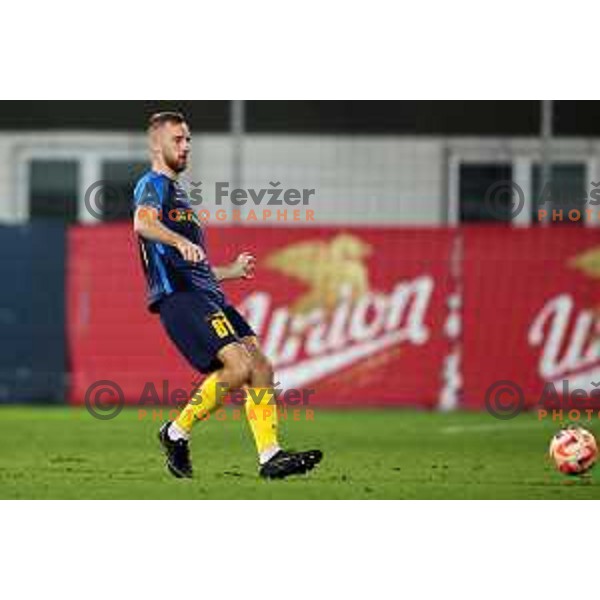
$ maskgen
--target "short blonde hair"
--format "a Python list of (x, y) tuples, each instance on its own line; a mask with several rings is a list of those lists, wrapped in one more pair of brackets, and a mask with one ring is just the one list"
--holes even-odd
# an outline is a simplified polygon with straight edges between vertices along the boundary
[(173, 123), (178, 124), (185, 123), (186, 119), (182, 113), (173, 111), (156, 112), (149, 118), (148, 125), (148, 131), (150, 132), (157, 129), (163, 125), (167, 123)]

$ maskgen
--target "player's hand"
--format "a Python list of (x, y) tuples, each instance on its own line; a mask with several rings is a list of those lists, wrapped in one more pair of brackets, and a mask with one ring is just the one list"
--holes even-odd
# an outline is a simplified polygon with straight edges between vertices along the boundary
[(188, 240), (184, 240), (177, 242), (176, 247), (177, 249), (185, 260), (194, 263), (202, 262), (205, 258), (205, 254), (203, 250), (197, 245), (193, 243)]
[(237, 278), (252, 279), (254, 276), (256, 262), (256, 258), (249, 252), (244, 252), (238, 255), (232, 266), (233, 272)]

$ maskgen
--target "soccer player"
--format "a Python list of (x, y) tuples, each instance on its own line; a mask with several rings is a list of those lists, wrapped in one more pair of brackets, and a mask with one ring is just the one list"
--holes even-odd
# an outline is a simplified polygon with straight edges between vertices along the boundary
[(245, 410), (258, 452), (260, 476), (267, 478), (281, 478), (310, 471), (322, 458), (322, 451), (288, 452), (280, 447), (277, 434), (277, 414), (271, 363), (261, 350), (256, 335), (248, 323), (227, 300), (219, 284), (223, 280), (253, 277), (255, 261), (251, 254), (244, 252), (231, 264), (213, 268), (207, 260), (204, 231), (177, 179), (187, 166), (191, 139), (188, 126), (180, 113), (163, 112), (152, 115), (148, 128), (152, 167), (137, 183), (134, 193), (135, 210), (134, 229), (139, 238), (140, 253), (146, 278), (149, 310), (158, 314), (167, 334), (181, 353), (195, 369), (208, 375), (175, 421), (166, 423), (160, 428), (159, 439), (165, 454), (167, 468), (176, 477), (192, 477), (192, 467), (189, 448), (190, 434), (195, 423), (218, 407), (227, 390), (246, 389)]

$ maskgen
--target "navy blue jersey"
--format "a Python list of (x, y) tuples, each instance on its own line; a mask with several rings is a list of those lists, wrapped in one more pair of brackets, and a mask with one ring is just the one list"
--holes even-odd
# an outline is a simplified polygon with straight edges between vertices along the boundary
[[(147, 284), (147, 299), (150, 310), (156, 313), (158, 302), (166, 296), (178, 291), (199, 291), (209, 296), (212, 300), (221, 304), (225, 302), (224, 295), (207, 259), (195, 264), (185, 260), (176, 248), (157, 242), (148, 240), (139, 236), (140, 254)], [(155, 211), (148, 210), (149, 218), (158, 218), (163, 225), (201, 247), (206, 252), (205, 240), (203, 227), (189, 203), (184, 189), (175, 181), (163, 174), (150, 171), (137, 182), (134, 192), (134, 207), (145, 206)]]

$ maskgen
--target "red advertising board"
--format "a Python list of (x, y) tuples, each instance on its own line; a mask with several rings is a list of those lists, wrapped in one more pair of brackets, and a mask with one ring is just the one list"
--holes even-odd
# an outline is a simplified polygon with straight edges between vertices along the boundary
[[(565, 390), (584, 389), (589, 395), (600, 388), (600, 287), (600, 231), (576, 227), (548, 228), (468, 227), (460, 229), (255, 227), (239, 226), (208, 229), (209, 254), (213, 265), (233, 260), (239, 251), (252, 251), (258, 258), (256, 279), (224, 284), (229, 299), (246, 315), (275, 366), (279, 388), (312, 390), (311, 403), (328, 406), (379, 405), (433, 407), (457, 405), (469, 409), (485, 409), (486, 392), (495, 381), (510, 380), (522, 389), (528, 407), (535, 406), (551, 383), (560, 397)], [(197, 376), (166, 338), (158, 319), (144, 308), (144, 287), (135, 238), (126, 224), (74, 228), (69, 234), (68, 329), (72, 403), (82, 403), (89, 386), (100, 380), (117, 381), (129, 403), (138, 402), (151, 383), (156, 394), (145, 397), (163, 401), (177, 389), (190, 390)]]
[[(438, 403), (443, 365), (450, 347), (444, 333), (447, 298), (451, 288), (449, 261), (454, 233), (445, 230), (381, 228), (238, 227), (214, 227), (208, 231), (209, 256), (213, 265), (233, 260), (238, 252), (251, 251), (257, 256), (258, 266), (255, 280), (228, 283), (223, 286), (229, 298), (249, 319), (275, 366), (277, 380), (284, 389), (298, 388), (315, 390), (310, 400), (319, 405), (405, 405), (432, 408)], [(147, 311), (144, 304), (144, 286), (135, 239), (127, 223), (97, 227), (75, 227), (70, 231), (68, 259), (68, 333), (72, 379), (70, 402), (82, 403), (87, 389), (98, 380), (116, 381), (130, 404), (138, 402), (150, 382), (162, 396), (165, 384), (171, 393), (178, 388), (189, 390), (196, 375), (175, 350), (161, 328), (158, 318)]]
[(498, 227), (475, 227), (464, 230), (464, 254), (461, 266), (461, 279), (463, 283), (462, 370), (464, 396), (462, 405), (469, 408), (484, 408), (484, 398), (489, 387), (498, 380), (510, 380), (522, 388), (527, 407), (531, 407), (544, 400), (552, 400), (554, 389), (558, 397), (563, 398), (563, 391), (586, 390), (589, 395), (600, 382), (600, 288), (597, 281), (600, 276), (600, 231), (578, 227), (556, 227), (525, 229)]

